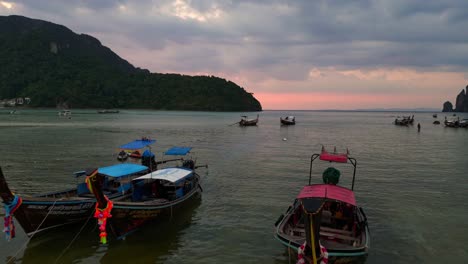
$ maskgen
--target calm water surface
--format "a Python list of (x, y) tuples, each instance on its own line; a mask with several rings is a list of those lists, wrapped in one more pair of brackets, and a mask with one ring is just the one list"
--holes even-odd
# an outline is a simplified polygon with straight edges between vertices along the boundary
[[(72, 187), (77, 183), (71, 172), (91, 167), (113, 165), (116, 161), (117, 146), (144, 136), (157, 139), (152, 149), (160, 159), (164, 150), (174, 145), (193, 146), (199, 164), (209, 163), (208, 170), (201, 169), (203, 193), (201, 201), (169, 223), (158, 226), (149, 226), (120, 241), (110, 240), (109, 246), (100, 246), (94, 218), (80, 233), (81, 225), (53, 231), (28, 240), (17, 223), (17, 238), (10, 242), (0, 239), (0, 260), (5, 262), (14, 256), (13, 263), (285, 263), (289, 263), (287, 251), (273, 236), (275, 220), (285, 211), (308, 179), (310, 155), (320, 151), (321, 144), (342, 149), (348, 148), (358, 162), (357, 179), (355, 189), (357, 201), (367, 212), (371, 231), (371, 247), (368, 263), (464, 263), (468, 261), (468, 200), (466, 196), (468, 192), (468, 129), (456, 129), (433, 125), (432, 113), (415, 113), (416, 123), (421, 123), (421, 132), (417, 133), (416, 127), (395, 127), (392, 122), (399, 113), (363, 112), (294, 112), (266, 111), (261, 113), (258, 127), (227, 126), (239, 120), (239, 113), (174, 112), (152, 111), (123, 111), (119, 114), (100, 115), (90, 110), (74, 110), (72, 119), (60, 118), (55, 110), (20, 110), (18, 115), (10, 115), (0, 111), (0, 147), (2, 151), (0, 162), (11, 188), (21, 195), (29, 195)], [(279, 116), (296, 115), (297, 126), (279, 127)], [(350, 186), (351, 167), (339, 167), (342, 171), (341, 185)], [(324, 170), (330, 164), (322, 164), (316, 171)], [(321, 178), (317, 175), (313, 181), (320, 182)]]

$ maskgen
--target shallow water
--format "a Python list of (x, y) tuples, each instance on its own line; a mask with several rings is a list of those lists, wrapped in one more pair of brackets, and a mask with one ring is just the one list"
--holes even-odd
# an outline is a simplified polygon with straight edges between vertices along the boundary
[[(143, 136), (158, 139), (151, 149), (161, 158), (164, 150), (174, 145), (194, 146), (193, 153), (199, 164), (209, 163), (209, 169), (201, 169), (203, 192), (202, 200), (172, 222), (159, 226), (149, 226), (129, 236), (123, 242), (110, 239), (109, 246), (100, 246), (94, 218), (80, 233), (81, 225), (45, 233), (28, 241), (18, 223), (17, 237), (10, 242), (0, 240), (0, 259), (5, 262), (12, 257), (14, 263), (128, 263), (289, 263), (287, 251), (273, 236), (275, 221), (285, 210), (308, 180), (310, 154), (319, 152), (322, 144), (342, 150), (348, 148), (358, 162), (357, 178), (355, 189), (357, 201), (366, 211), (371, 229), (371, 248), (367, 263), (462, 263), (468, 261), (468, 227), (465, 223), (468, 216), (468, 181), (466, 176), (468, 171), (468, 129), (456, 129), (433, 125), (432, 113), (416, 113), (415, 118), (422, 126), (420, 134), (415, 127), (396, 127), (391, 122), (402, 113), (368, 112), (265, 111), (261, 113), (258, 127), (242, 128), (232, 124), (239, 120), (239, 113), (177, 112), (151, 111), (122, 111), (118, 114), (101, 115), (91, 110), (73, 110), (72, 119), (58, 117), (56, 110), (18, 110), (19, 114), (9, 115), (0, 110), (0, 147), (3, 151), (0, 162), (11, 188), (22, 196), (72, 187), (77, 183), (71, 173), (86, 168), (115, 164), (118, 146)], [(297, 126), (280, 127), (279, 116), (296, 115)], [(351, 183), (351, 167), (338, 166), (342, 172), (341, 184), (348, 187)], [(316, 172), (323, 171), (329, 164), (318, 165)], [(320, 182), (320, 176), (315, 176), (313, 182)]]

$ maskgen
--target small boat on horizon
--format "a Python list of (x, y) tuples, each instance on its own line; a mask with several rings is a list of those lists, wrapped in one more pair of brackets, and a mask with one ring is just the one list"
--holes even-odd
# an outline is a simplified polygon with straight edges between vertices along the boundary
[(468, 119), (463, 119), (461, 121), (459, 117), (456, 119), (454, 119), (448, 120), (447, 117), (445, 117), (444, 124), (446, 127), (459, 128), (467, 128), (468, 126)]
[(97, 113), (102, 114), (110, 114), (119, 113), (119, 110), (111, 109), (104, 109), (102, 110), (98, 110)]
[[(348, 156), (348, 153), (329, 153), (322, 147), (322, 152), (311, 156), (309, 184), (303, 187), (294, 201), (284, 214), (279, 217), (275, 224), (276, 228), (275, 238), (281, 242), (291, 252), (297, 252), (297, 259), (303, 261), (302, 263), (333, 263), (363, 263), (367, 259), (370, 242), (370, 235), (366, 216), (362, 208), (357, 206), (356, 200), (353, 192), (356, 172), (356, 160)], [(330, 167), (323, 172), (323, 184), (311, 184), (312, 172), (312, 163), (318, 158), (325, 162), (351, 163), (354, 168), (351, 189), (343, 187), (337, 185), (339, 181), (340, 173), (337, 169)]]
[(70, 118), (72, 114), (71, 110), (65, 109), (58, 112), (58, 114), (59, 117), (68, 117)]
[(256, 126), (259, 120), (259, 116), (258, 113), (256, 119), (248, 119), (248, 116), (241, 116), (241, 120), (239, 122), (239, 126)]
[(280, 117), (280, 123), (283, 125), (295, 125), (296, 121), (295, 120), (295, 116), (287, 116), (284, 118)]

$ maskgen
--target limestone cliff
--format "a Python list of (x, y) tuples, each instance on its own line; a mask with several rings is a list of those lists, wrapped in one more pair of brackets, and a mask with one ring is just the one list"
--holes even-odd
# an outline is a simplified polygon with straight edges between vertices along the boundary
[(465, 90), (462, 90), (458, 95), (456, 98), (455, 108), (455, 112), (463, 112), (464, 110), (465, 103), (466, 99)]
[(453, 106), (451, 102), (450, 101), (446, 101), (443, 105), (443, 109), (442, 112), (452, 112), (453, 110)]
[(468, 86), (466, 86), (466, 93), (464, 89), (457, 95), (455, 103), (455, 107), (454, 109), (452, 104), (449, 100), (443, 104), (443, 112), (453, 112), (451, 111), (460, 112), (468, 112)]

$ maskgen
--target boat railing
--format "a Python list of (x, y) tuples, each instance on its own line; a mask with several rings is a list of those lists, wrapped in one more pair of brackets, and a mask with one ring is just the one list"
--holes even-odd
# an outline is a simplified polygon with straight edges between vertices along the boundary
[[(356, 159), (349, 157), (347, 157), (347, 161), (348, 161), (352, 164), (353, 168), (353, 172), (352, 185), (351, 190), (354, 190), (357, 163)], [(312, 171), (313, 166), (313, 162), (318, 158), (319, 158), (321, 154), (318, 154), (316, 153), (311, 156), (310, 166), (309, 177), (309, 185), (311, 185)], [(335, 161), (329, 160), (326, 161), (333, 162)]]

